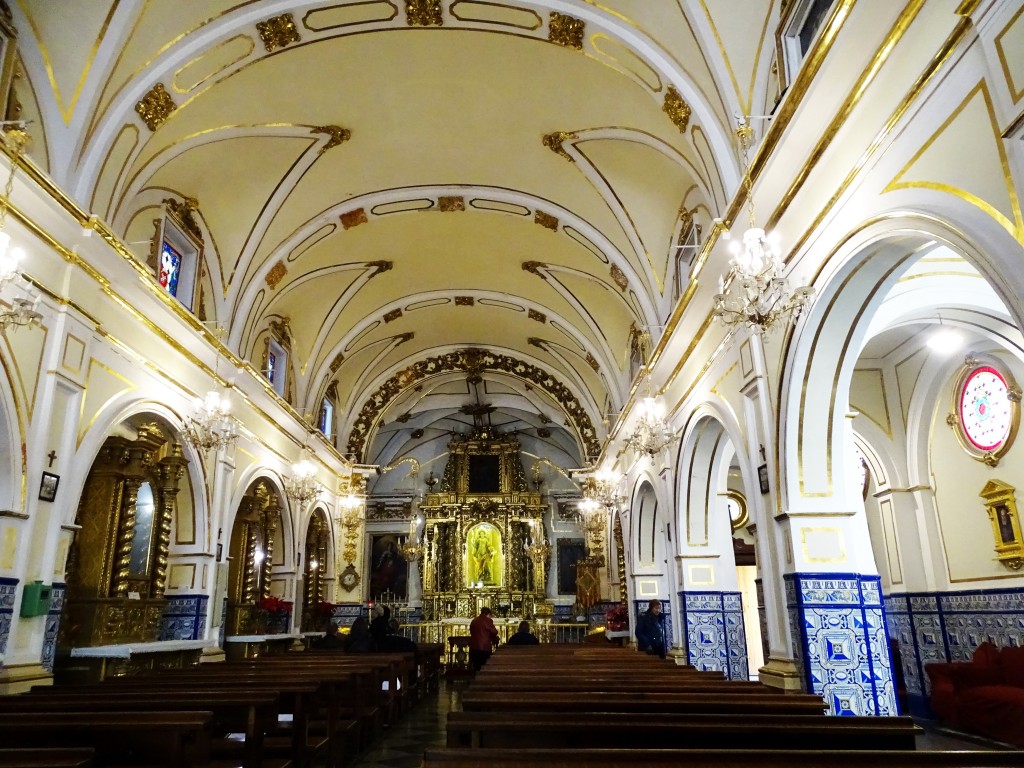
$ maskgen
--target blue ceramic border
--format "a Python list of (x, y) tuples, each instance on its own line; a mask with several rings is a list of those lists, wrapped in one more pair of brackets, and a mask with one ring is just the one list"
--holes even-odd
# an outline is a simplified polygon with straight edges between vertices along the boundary
[(5, 652), (10, 633), (19, 579), (3, 577), (0, 580), (0, 656)]

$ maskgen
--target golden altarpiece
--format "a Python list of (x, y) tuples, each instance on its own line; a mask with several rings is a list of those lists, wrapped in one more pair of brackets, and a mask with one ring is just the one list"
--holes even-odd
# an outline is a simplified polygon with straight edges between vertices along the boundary
[(232, 531), (229, 550), (230, 562), (228, 573), (228, 608), (225, 633), (229, 636), (255, 635), (266, 631), (267, 614), (259, 608), (259, 602), (270, 595), (275, 549), (275, 539), (280, 526), (282, 503), (276, 491), (264, 479), (255, 483), (241, 500)]
[(474, 617), (482, 606), (489, 606), (496, 616), (526, 618), (551, 615), (552, 608), (545, 598), (547, 556), (530, 555), (544, 538), (544, 515), (548, 508), (540, 493), (530, 490), (521, 462), (519, 442), (514, 437), (497, 435), (488, 427), (479, 427), (467, 436), (456, 436), (449, 444), (449, 457), (437, 491), (428, 493), (419, 507), (423, 520), (422, 606), (425, 621)]
[(105, 441), (88, 476), (76, 516), (77, 534), (69, 555), (67, 589), (59, 645), (65, 648), (156, 641), (164, 606), (173, 520), (177, 516), (178, 493), (187, 463), (180, 446), (156, 423), (136, 427), (134, 436), (111, 436)]

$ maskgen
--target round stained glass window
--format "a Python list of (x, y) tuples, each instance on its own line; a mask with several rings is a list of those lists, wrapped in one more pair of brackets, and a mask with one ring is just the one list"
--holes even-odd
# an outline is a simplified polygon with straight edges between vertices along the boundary
[(971, 370), (964, 379), (959, 395), (958, 404), (959, 422), (965, 437), (974, 448), (983, 452), (995, 451), (1002, 446), (1010, 435), (1014, 416), (1013, 404), (1008, 396), (1008, 386), (1002, 374), (992, 366), (981, 366)]

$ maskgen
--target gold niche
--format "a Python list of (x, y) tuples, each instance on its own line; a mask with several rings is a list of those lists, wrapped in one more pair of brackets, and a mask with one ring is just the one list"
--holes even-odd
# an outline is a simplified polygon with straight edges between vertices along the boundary
[(1024, 564), (1024, 538), (1022, 534), (1019, 515), (1015, 498), (1015, 487), (998, 480), (990, 480), (984, 487), (979, 495), (983, 499), (992, 527), (995, 544), (996, 559), (1007, 568), (1014, 571), (1020, 570)]
[(670, 119), (678, 128), (681, 133), (685, 133), (692, 113), (690, 106), (684, 101), (681, 95), (675, 87), (669, 85), (664, 98), (663, 111), (668, 115)]
[(149, 129), (154, 132), (161, 126), (176, 109), (176, 105), (162, 83), (157, 82), (135, 106), (136, 111)]
[(230, 563), (228, 581), (228, 611), (226, 631), (228, 635), (259, 634), (268, 628), (261, 625), (263, 618), (258, 607), (259, 600), (270, 596), (276, 534), (280, 527), (282, 504), (277, 494), (265, 480), (258, 480), (241, 500), (232, 531), (230, 545)]
[(270, 18), (262, 22), (257, 22), (256, 27), (267, 52), (271, 52), (278, 48), (282, 48), (292, 43), (300, 42), (300, 37), (293, 18), (289, 12), (278, 16)]
[(407, 0), (406, 9), (407, 25), (412, 26), (443, 26), (442, 10), (440, 0)]
[(549, 41), (553, 43), (577, 50), (582, 50), (585, 30), (585, 24), (582, 20), (556, 12), (551, 12), (549, 27)]
[(80, 529), (69, 552), (66, 600), (59, 644), (63, 647), (82, 647), (120, 643), (155, 641), (164, 606), (172, 523), (177, 514), (177, 495), (187, 462), (178, 443), (168, 438), (163, 428), (157, 423), (126, 424), (125, 433), (134, 433), (134, 437), (112, 436), (105, 441), (90, 471), (75, 520)]

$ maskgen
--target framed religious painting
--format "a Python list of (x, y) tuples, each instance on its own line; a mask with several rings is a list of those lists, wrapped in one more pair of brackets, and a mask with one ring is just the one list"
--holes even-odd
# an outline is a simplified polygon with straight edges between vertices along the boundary
[(967, 356), (957, 379), (953, 391), (953, 411), (946, 419), (964, 449), (973, 458), (995, 467), (1014, 441), (1019, 424), (1019, 405), (1022, 393), (1006, 366), (996, 358)]
[(991, 523), (995, 547), (996, 559), (1007, 568), (1015, 571), (1024, 566), (1024, 539), (1022, 535), (1019, 515), (1015, 498), (1015, 487), (998, 480), (993, 479), (986, 484), (979, 495), (983, 500)]

